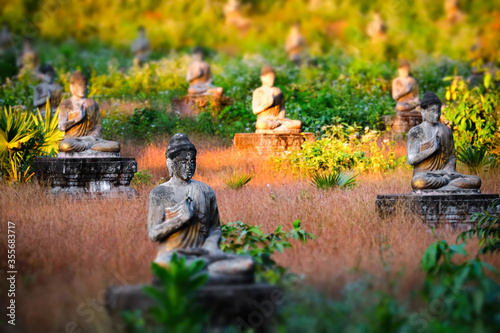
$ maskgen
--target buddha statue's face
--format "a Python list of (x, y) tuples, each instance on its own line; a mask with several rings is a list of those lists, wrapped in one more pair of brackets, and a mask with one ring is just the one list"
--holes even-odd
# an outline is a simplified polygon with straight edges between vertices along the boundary
[(196, 152), (189, 150), (182, 152), (177, 156), (172, 159), (167, 159), (167, 166), (171, 177), (175, 177), (184, 181), (189, 181), (193, 176), (195, 172), (196, 168)]
[(262, 76), (261, 77), (262, 85), (265, 86), (269, 87), (273, 87), (275, 79), (275, 75), (272, 73), (268, 73)]
[(87, 93), (87, 87), (84, 83), (78, 82), (70, 84), (70, 89), (72, 96), (76, 97), (80, 99), (85, 97)]
[(202, 61), (203, 59), (203, 53), (201, 52), (194, 52), (192, 56), (194, 61)]
[(47, 73), (42, 73), (40, 74), (41, 80), (45, 83), (51, 83), (53, 80), (53, 74), (49, 72)]
[(405, 78), (409, 76), (409, 69), (410, 71), (409, 67), (405, 66), (398, 68), (398, 73), (400, 77), (404, 77)]
[(433, 104), (424, 109), (422, 109), (422, 115), (423, 121), (427, 122), (433, 125), (437, 124), (439, 122), (441, 114), (441, 108), (439, 104)]

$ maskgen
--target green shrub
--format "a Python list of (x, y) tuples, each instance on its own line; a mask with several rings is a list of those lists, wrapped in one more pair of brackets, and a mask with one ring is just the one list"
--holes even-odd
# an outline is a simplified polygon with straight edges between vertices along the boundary
[[(36, 156), (53, 156), (57, 154), (58, 150), (58, 145), (65, 133), (58, 130), (58, 111), (52, 116), (48, 111), (43, 119), (39, 111), (37, 114), (26, 111), (14, 111), (9, 107), (0, 112), (0, 175), (3, 180), (11, 183), (15, 181), (20, 182), (24, 182), (30, 179), (33, 175), (31, 168), (32, 164)], [(47, 102), (47, 107), (50, 108)]]
[(334, 188), (347, 189), (355, 187), (357, 184), (356, 178), (357, 174), (353, 172), (332, 171), (332, 172), (325, 174), (316, 174), (312, 176), (312, 183), (315, 187), (319, 189), (326, 190)]
[(358, 125), (350, 126), (344, 123), (330, 126), (325, 129), (326, 133), (324, 137), (314, 142), (307, 142), (302, 145), (302, 149), (285, 153), (275, 159), (277, 168), (282, 169), (286, 167), (295, 173), (305, 175), (314, 175), (318, 173), (328, 173), (340, 171), (353, 170), (360, 172), (366, 171), (381, 172), (393, 169), (405, 163), (405, 157), (396, 158), (393, 151), (395, 143), (388, 140), (381, 141), (379, 145), (377, 142), (380, 136), (378, 132), (365, 129), (364, 133), (360, 133), (361, 129)]
[(233, 189), (237, 189), (242, 187), (248, 183), (249, 183), (253, 176), (254, 175), (238, 172), (237, 173), (235, 169), (232, 174), (230, 174), (225, 180), (224, 178), (224, 182), (229, 188)]
[(467, 167), (470, 173), (477, 175), (482, 169), (489, 166), (494, 165), (494, 156), (487, 153), (488, 147), (481, 147), (477, 148), (471, 145), (467, 147), (459, 147), (456, 154), (457, 160), (465, 164)]

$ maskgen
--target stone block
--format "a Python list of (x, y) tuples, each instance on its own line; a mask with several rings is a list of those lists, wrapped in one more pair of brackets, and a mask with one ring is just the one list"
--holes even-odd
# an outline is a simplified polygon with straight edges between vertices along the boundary
[[(278, 308), (284, 301), (283, 291), (278, 287), (261, 283), (256, 284), (216, 285), (208, 285), (201, 288), (197, 293), (195, 299), (210, 315), (209, 323), (211, 331), (223, 330), (230, 325), (235, 325), (240, 332), (252, 329), (256, 332), (268, 332), (272, 324), (272, 320)], [(124, 311), (140, 310), (144, 313), (156, 305), (156, 302), (142, 291), (143, 285), (128, 285), (124, 286), (113, 286), (108, 288), (106, 298), (106, 307), (115, 325), (119, 329), (123, 328), (123, 323), (119, 315)]]
[(216, 113), (224, 108), (233, 104), (234, 100), (228, 97), (198, 96), (185, 96), (187, 97), (173, 99), (172, 102), (173, 110), (178, 113), (182, 116), (187, 117), (193, 117), (203, 112), (207, 111), (208, 106), (211, 105), (213, 111)]
[(396, 115), (393, 119), (392, 124), (392, 128), (395, 133), (406, 133), (412, 128), (422, 123), (422, 119), (421, 112), (416, 110), (411, 111), (396, 111)]
[(310, 142), (315, 142), (315, 137), (313, 133), (276, 133), (272, 134), (268, 133), (239, 133), (234, 135), (234, 145), (237, 150), (253, 150), (261, 154), (266, 153), (280, 152), (290, 150), (296, 150), (300, 149), (303, 143), (307, 141)]
[(499, 198), (498, 194), (462, 193), (444, 193), (440, 194), (434, 191), (429, 193), (391, 194), (378, 195), (376, 201), (376, 206), (378, 213), (382, 216), (386, 216), (394, 213), (398, 209), (403, 209), (405, 213), (418, 216), (424, 223), (431, 227), (443, 226), (451, 228), (468, 228), (474, 225), (470, 219), (471, 215), (476, 212), (488, 211), (491, 213), (500, 214), (500, 209), (496, 208), (491, 211), (490, 206), (494, 199)]
[(137, 165), (135, 158), (115, 157), (75, 158), (60, 158), (37, 157), (33, 164), (36, 177), (41, 185), (51, 187), (51, 193), (55, 195), (65, 195), (88, 198), (103, 197), (132, 197), (137, 195), (137, 192), (129, 186), (132, 179), (137, 169)]

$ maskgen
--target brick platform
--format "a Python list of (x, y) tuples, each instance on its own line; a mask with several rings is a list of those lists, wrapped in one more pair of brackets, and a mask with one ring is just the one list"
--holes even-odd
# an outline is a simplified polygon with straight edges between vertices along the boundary
[(234, 135), (234, 145), (237, 150), (252, 150), (262, 154), (263, 153), (281, 152), (288, 150), (296, 150), (300, 149), (303, 143), (307, 141), (310, 142), (315, 142), (315, 137), (313, 133), (276, 133), (272, 134), (264, 133), (239, 133)]

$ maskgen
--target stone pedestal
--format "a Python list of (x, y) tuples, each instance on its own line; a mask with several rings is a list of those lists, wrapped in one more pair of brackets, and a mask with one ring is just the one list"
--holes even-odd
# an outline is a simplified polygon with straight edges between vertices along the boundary
[(392, 128), (395, 133), (406, 133), (412, 128), (422, 123), (422, 119), (421, 112), (416, 110), (410, 111), (396, 111), (396, 115), (393, 120)]
[(137, 165), (135, 158), (115, 157), (64, 158), (37, 157), (33, 163), (34, 171), (39, 183), (42, 185), (51, 187), (51, 193), (55, 195), (66, 195), (91, 198), (98, 197), (132, 197), (137, 195), (137, 192), (129, 186), (132, 179), (137, 170)]
[(233, 104), (234, 100), (228, 97), (198, 96), (185, 96), (187, 97), (172, 99), (173, 112), (178, 112), (181, 116), (192, 117), (206, 111), (210, 105), (215, 113), (217, 113), (224, 108)]
[(423, 222), (432, 227), (441, 225), (442, 226), (454, 228), (467, 228), (472, 226), (470, 218), (473, 213), (477, 212), (488, 211), (492, 213), (500, 214), (500, 208), (493, 211), (489, 208), (493, 200), (500, 197), (496, 194), (464, 193), (439, 193), (433, 191), (427, 193), (391, 194), (378, 195), (376, 201), (376, 206), (377, 210), (381, 216), (386, 216), (392, 214), (398, 209), (402, 209), (406, 213), (415, 215), (421, 218)]
[(310, 142), (315, 142), (315, 137), (313, 133), (243, 133), (239, 133), (234, 135), (234, 145), (237, 150), (253, 150), (261, 154), (265, 153), (280, 152), (288, 150), (296, 150), (300, 149), (303, 143), (307, 141)]
[[(196, 295), (196, 300), (210, 315), (209, 325), (212, 331), (222, 330), (230, 325), (235, 325), (239, 333), (252, 329), (256, 332), (268, 332), (277, 309), (283, 302), (283, 291), (278, 287), (266, 284), (237, 284), (235, 285), (209, 285), (201, 288)], [(107, 290), (106, 301), (106, 307), (119, 332), (123, 325), (120, 315), (123, 311), (141, 310), (143, 314), (158, 304), (153, 299), (142, 291), (143, 285), (113, 286)]]

